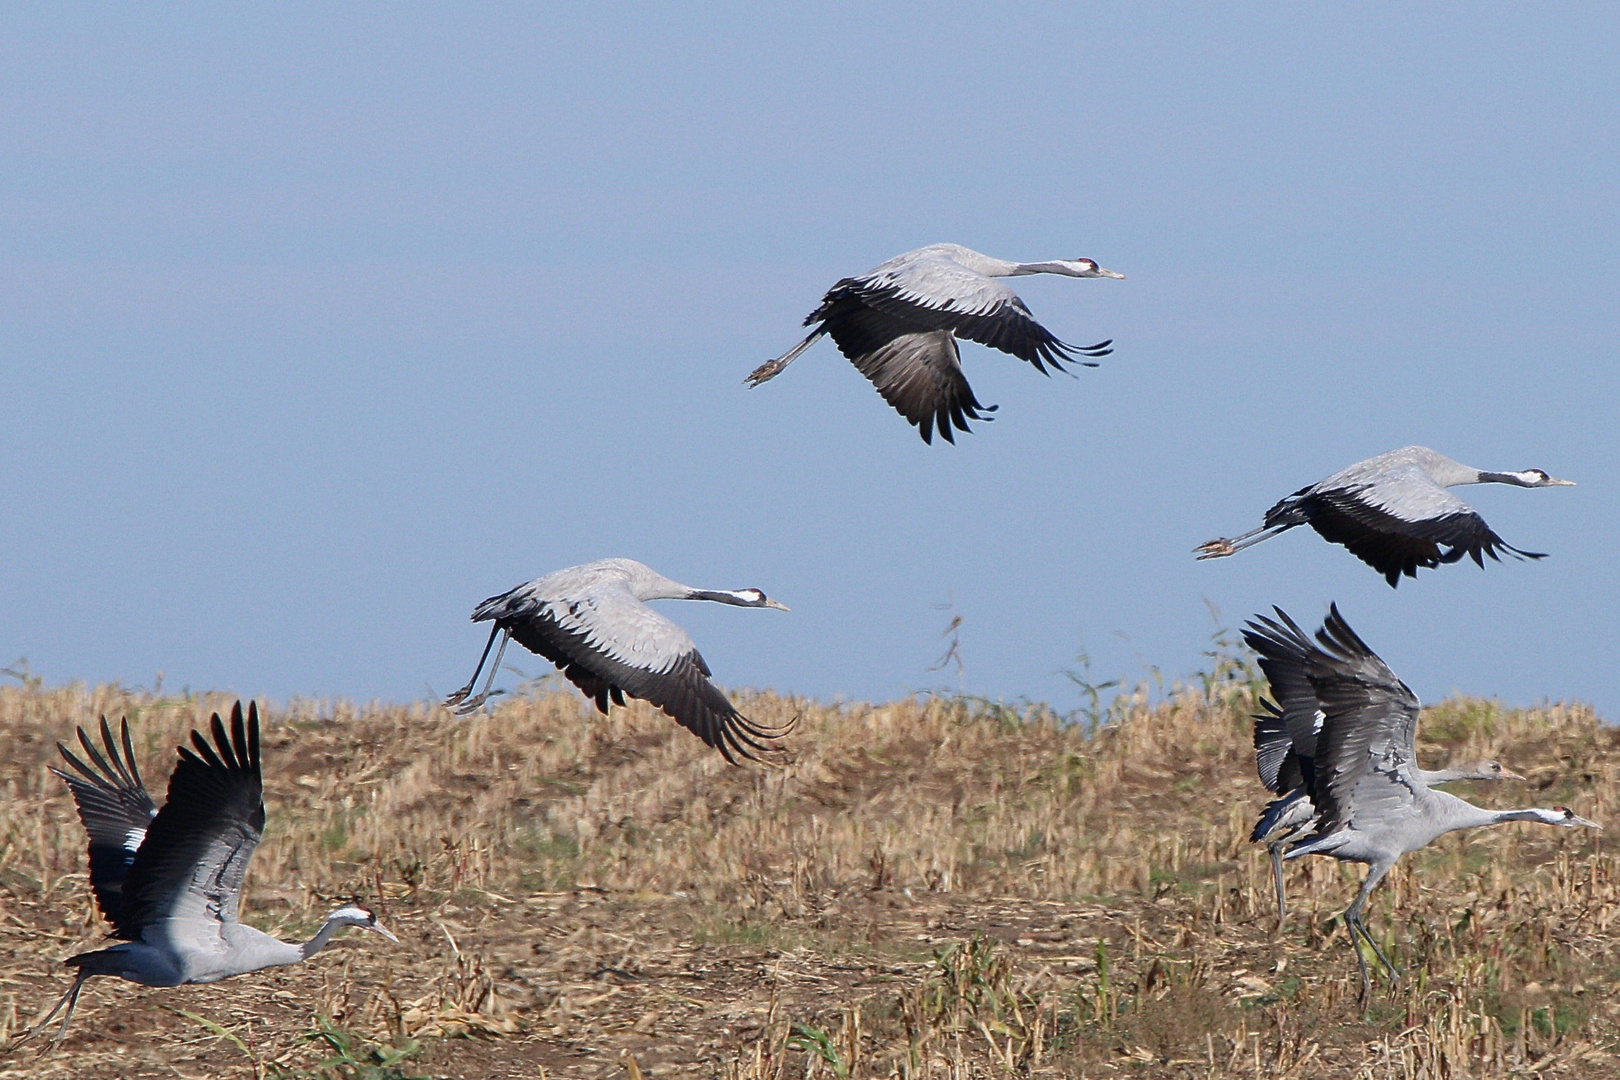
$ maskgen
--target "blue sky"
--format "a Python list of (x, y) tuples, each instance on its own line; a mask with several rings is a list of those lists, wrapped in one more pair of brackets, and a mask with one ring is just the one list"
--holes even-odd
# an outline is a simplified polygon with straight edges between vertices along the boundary
[[(406, 699), (459, 686), (483, 642), (466, 617), (477, 600), (546, 571), (608, 555), (630, 555), (693, 585), (763, 588), (793, 613), (672, 604), (723, 682), (857, 700), (958, 683), (934, 664), (951, 614), (961, 614), (962, 685), (974, 694), (1079, 703), (1061, 672), (1085, 648), (1097, 679), (1194, 671), (1213, 628), (1275, 604), (1315, 621), (1330, 600), (1425, 698), (1460, 690), (1523, 703), (1574, 697), (1618, 716), (1616, 287), (1620, 17), (1599, 6), (1007, 6), (797, 8), (619, 5), (608, 15), (524, 6), (8, 6), (0, 12), (0, 661), (22, 657), (49, 682), (119, 680), (260, 694)], [(1018, 260), (1091, 256), (1129, 281), (1018, 280), (1034, 314), (1067, 341), (1117, 340), (1101, 369), (1047, 379), (1002, 354), (964, 345), (968, 377), (999, 418), (952, 445), (925, 446), (827, 342), (753, 392), (742, 376), (791, 345), (827, 285), (906, 249), (939, 240)], [(1510, 544), (1552, 554), (1541, 563), (1450, 567), (1392, 590), (1350, 555), (1300, 530), (1226, 561), (1195, 563), (1195, 544), (1250, 528), (1273, 500), (1356, 459), (1418, 442), (1485, 469), (1541, 468), (1579, 481), (1576, 489), (1463, 491)]]

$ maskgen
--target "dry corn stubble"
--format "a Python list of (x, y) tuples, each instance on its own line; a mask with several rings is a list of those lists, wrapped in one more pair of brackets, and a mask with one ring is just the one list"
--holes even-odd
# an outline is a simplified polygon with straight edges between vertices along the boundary
[[(270, 827), (249, 874), (243, 918), (288, 937), (309, 933), (332, 905), (354, 893), (376, 904), (402, 946), (350, 933), (311, 963), (203, 987), (151, 990), (99, 979), (89, 985), (71, 1036), (56, 1055), (0, 1058), (4, 1076), (662, 1076), (785, 1077), (1156, 1076), (1455, 1077), (1619, 1075), (1612, 926), (1620, 907), (1615, 861), (1593, 837), (1521, 825), (1447, 838), (1404, 862), (1375, 896), (1368, 920), (1409, 977), (1362, 1012), (1339, 914), (1360, 872), (1320, 859), (1290, 868), (1291, 920), (1277, 932), (1265, 857), (1244, 841), (1264, 795), (1252, 775), (1247, 682), (1178, 689), (1163, 704), (1128, 698), (1094, 736), (1042, 712), (939, 699), (831, 708), (765, 694), (738, 697), (746, 713), (767, 723), (801, 717), (786, 768), (734, 768), (642, 704), (602, 719), (569, 694), (507, 700), (492, 715), (452, 721), (441, 709), (303, 701), (269, 711), (264, 751)], [(84, 884), (83, 839), (65, 790), (44, 768), (75, 724), (129, 714), (147, 783), (160, 795), (178, 741), (228, 698), (157, 696), (110, 687), (0, 689), (0, 1025), (13, 1034), (49, 1005), (67, 982), (55, 960), (95, 944), (101, 931)], [(1618, 735), (1579, 706), (1516, 711), (1458, 699), (1426, 713), (1424, 764), (1494, 756), (1532, 777), (1530, 783), (1454, 787), (1488, 806), (1569, 804), (1598, 821), (1611, 821)], [(370, 1057), (338, 1062), (330, 1038), (305, 1038), (323, 1024)]]

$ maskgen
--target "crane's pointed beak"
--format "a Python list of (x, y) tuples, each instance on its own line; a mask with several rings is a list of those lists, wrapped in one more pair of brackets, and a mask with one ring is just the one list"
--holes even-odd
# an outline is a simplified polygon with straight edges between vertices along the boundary
[(767, 607), (783, 611), (792, 611), (789, 607), (777, 601), (773, 600), (767, 599), (763, 605)]
[(1519, 781), (1527, 781), (1527, 777), (1503, 766), (1500, 771), (1499, 778), (1503, 779)]
[(400, 940), (392, 933), (378, 923), (374, 921), (364, 928), (375, 932), (392, 942), (398, 944)]
[(1603, 826), (1593, 821), (1575, 815), (1571, 820), (1571, 824), (1587, 827), (1601, 831), (1603, 830)]
[(1098, 266), (1092, 276), (1122, 280), (1126, 280), (1126, 275)]
[(1551, 477), (1545, 481), (1545, 486), (1577, 486), (1574, 481)]

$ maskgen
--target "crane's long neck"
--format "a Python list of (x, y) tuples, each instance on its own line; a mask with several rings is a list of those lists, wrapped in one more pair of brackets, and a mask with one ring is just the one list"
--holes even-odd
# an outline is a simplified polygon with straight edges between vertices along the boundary
[(1445, 807), (1443, 832), (1489, 826), (1516, 821), (1535, 821), (1544, 822), (1543, 812), (1537, 809), (1489, 810), (1475, 806), (1465, 800), (1438, 792), (1432, 794), (1442, 797)]
[(1480, 470), (1435, 454), (1436, 459), (1427, 462), (1425, 467), (1433, 480), (1445, 487), (1487, 483), (1498, 483), (1524, 487), (1536, 487), (1545, 485), (1545, 478), (1537, 475), (1534, 471), (1518, 472), (1499, 472)]
[(349, 923), (336, 918), (329, 918), (311, 939), (297, 947), (301, 955), (299, 959), (306, 960), (326, 947), (338, 930)]
[(1536, 486), (1524, 476), (1516, 473), (1504, 473), (1474, 470), (1477, 478), (1472, 483), (1500, 483), (1523, 487)]
[(953, 247), (945, 253), (947, 258), (972, 271), (992, 278), (1024, 275), (1042, 272), (1050, 264), (1036, 263), (1016, 263), (1000, 259), (967, 249), (958, 247)]
[(674, 598), (711, 601), (741, 606), (757, 606), (757, 598), (750, 594), (726, 590), (715, 590), (687, 589), (683, 595)]
[(1448, 459), (1441, 459), (1428, 464), (1426, 470), (1434, 481), (1442, 486), (1447, 487), (1476, 484), (1494, 479), (1499, 474), (1490, 474)]
[(1419, 775), (1427, 785), (1441, 784), (1461, 780), (1476, 778), (1471, 770), (1457, 767), (1448, 767), (1440, 770), (1419, 770)]
[(758, 597), (749, 591), (713, 590), (695, 588), (664, 577), (660, 575), (633, 583), (633, 592), (641, 601), (660, 600), (704, 600), (743, 606), (757, 606)]
[(1023, 276), (1041, 273), (1047, 273), (1070, 274), (1070, 268), (1063, 264), (1053, 262), (1007, 263), (1000, 260), (992, 260), (1005, 268), (999, 273), (986, 272), (986, 276)]

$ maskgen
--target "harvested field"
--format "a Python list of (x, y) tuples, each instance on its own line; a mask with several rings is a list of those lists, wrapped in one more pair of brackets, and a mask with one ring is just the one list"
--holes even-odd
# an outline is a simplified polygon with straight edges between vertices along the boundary
[[(1600, 834), (1517, 824), (1448, 838), (1404, 862), (1374, 897), (1368, 920), (1408, 977), (1361, 1008), (1340, 913), (1361, 871), (1315, 859), (1289, 872), (1293, 913), (1278, 933), (1265, 854), (1245, 841), (1264, 794), (1253, 776), (1248, 721), (1256, 685), (1232, 664), (1157, 704), (1121, 702), (1094, 734), (1042, 711), (947, 699), (829, 707), (762, 694), (738, 698), (748, 715), (771, 724), (800, 718), (785, 768), (733, 768), (644, 704), (599, 719), (576, 695), (541, 690), (460, 722), (438, 709), (308, 701), (270, 709), (264, 752), (270, 827), (247, 878), (243, 920), (287, 937), (309, 934), (328, 910), (354, 894), (375, 906), (402, 946), (350, 931), (308, 964), (204, 987), (152, 990), (101, 978), (89, 984), (67, 1042), (46, 1057), (26, 1048), (0, 1059), (3, 1077), (933, 1077), (1620, 1077), (1620, 962), (1609, 931), (1620, 914), (1620, 873)], [(50, 1005), (69, 982), (57, 959), (96, 945), (101, 931), (85, 885), (82, 835), (63, 785), (44, 769), (75, 724), (129, 714), (147, 783), (160, 797), (177, 741), (230, 699), (30, 685), (0, 691), (0, 1034), (12, 1036)], [(1492, 755), (1531, 777), (1529, 784), (1457, 785), (1452, 790), (1489, 806), (1565, 804), (1612, 824), (1620, 735), (1581, 706), (1511, 712), (1478, 700), (1450, 700), (1425, 712), (1424, 765)]]

